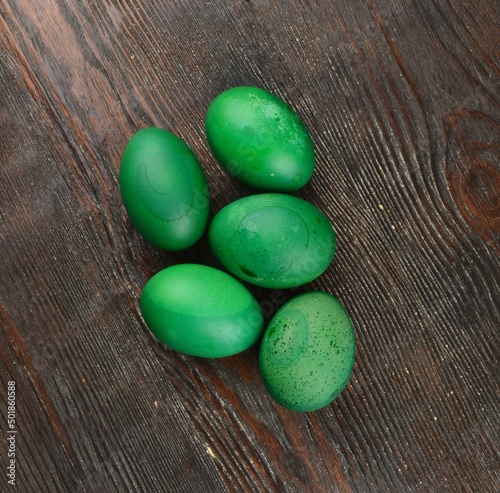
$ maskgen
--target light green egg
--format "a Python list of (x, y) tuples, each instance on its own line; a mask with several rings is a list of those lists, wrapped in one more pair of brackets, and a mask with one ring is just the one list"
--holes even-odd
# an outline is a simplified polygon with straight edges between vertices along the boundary
[(263, 315), (259, 304), (247, 288), (237, 280), (225, 272), (212, 267), (196, 264), (179, 264), (164, 269), (153, 276), (145, 285), (140, 301), (140, 305), (143, 317), (148, 327), (157, 338), (174, 350), (194, 356), (213, 358), (230, 356), (241, 352), (249, 348), (257, 341), (263, 330)]
[(331, 403), (346, 386), (354, 366), (356, 347), (354, 330), (349, 316), (342, 304), (330, 294), (318, 291), (313, 291), (296, 296), (286, 303), (274, 316), (264, 334), (261, 344), (259, 359), (259, 367), (264, 384), (272, 397), (283, 407), (296, 411), (315, 411)]

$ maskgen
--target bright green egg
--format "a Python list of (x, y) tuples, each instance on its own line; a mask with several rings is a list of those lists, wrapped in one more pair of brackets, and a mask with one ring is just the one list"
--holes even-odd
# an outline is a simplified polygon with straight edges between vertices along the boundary
[(140, 301), (140, 305), (143, 317), (150, 330), (161, 341), (174, 350), (193, 356), (216, 358), (229, 356), (242, 352), (250, 347), (257, 341), (263, 329), (263, 315), (259, 304), (247, 288), (230, 275), (215, 268), (197, 264), (179, 264), (167, 268), (154, 275), (145, 285)]
[(299, 295), (289, 301), (275, 314), (263, 336), (259, 358), (259, 367), (263, 381), (270, 394), (280, 405), (295, 411), (315, 411), (329, 404), (339, 395), (346, 385), (353, 369), (356, 349), (354, 330), (350, 318), (342, 304), (334, 297), (327, 293), (314, 291)]
[(282, 100), (273, 94), (257, 87), (239, 86), (224, 91), (213, 100), (207, 111), (205, 122), (207, 140), (217, 160), (233, 175), (246, 184), (259, 190), (278, 192), (291, 192), (299, 189), (308, 182), (313, 172), (315, 161), (313, 142), (305, 126), (295, 111)]
[(150, 242), (161, 249), (175, 251), (190, 247), (200, 238), (206, 228), (209, 212), (209, 196), (206, 178), (196, 157), (186, 143), (172, 133), (160, 128), (151, 127), (139, 131), (129, 140), (122, 157), (119, 176), (120, 190), (123, 202), (132, 222), (140, 233)]
[(283, 194), (257, 194), (242, 198), (231, 203), (216, 214), (209, 228), (209, 241), (213, 252), (226, 269), (238, 277), (250, 283), (267, 288), (289, 288), (299, 286), (315, 279), (325, 271), (333, 259), (336, 247), (336, 239), (334, 231), (326, 216), (312, 204), (295, 196)]

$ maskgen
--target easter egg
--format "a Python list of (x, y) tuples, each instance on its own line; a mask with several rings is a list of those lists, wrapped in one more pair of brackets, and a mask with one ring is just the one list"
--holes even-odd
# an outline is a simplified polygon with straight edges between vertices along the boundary
[(263, 315), (259, 304), (247, 288), (237, 280), (225, 272), (212, 267), (196, 264), (178, 264), (166, 268), (154, 275), (146, 284), (141, 295), (140, 306), (144, 320), (151, 331), (158, 339), (174, 350), (193, 356), (216, 358), (230, 356), (246, 350), (256, 342), (263, 330)]
[(211, 149), (218, 161), (235, 177), (250, 186), (262, 191), (285, 192), (296, 191), (308, 182), (314, 170), (315, 158), (313, 142), (304, 124), (295, 111), (281, 99), (275, 95), (260, 88), (247, 86), (239, 86), (224, 91), (213, 100), (207, 111), (205, 121), (206, 136)]
[(336, 247), (336, 239), (334, 231), (326, 216), (312, 204), (295, 196), (283, 194), (257, 194), (241, 198), (231, 203), (218, 212), (213, 219), (209, 228), (209, 241), (213, 252), (226, 269), (236, 276), (250, 283), (267, 288), (291, 288), (307, 283), (322, 274), (332, 262)]
[(121, 161), (119, 176), (120, 190), (123, 202), (132, 222), (145, 239), (161, 249), (175, 251), (190, 247), (200, 238), (206, 228), (209, 212), (209, 196), (206, 178), (197, 159), (185, 142), (172, 133), (160, 128), (151, 127), (139, 131), (133, 135), (126, 146)]
[(355, 356), (355, 335), (350, 318), (342, 304), (330, 294), (318, 291), (313, 291), (296, 296), (282, 306), (269, 323), (262, 340), (259, 357), (259, 368), (264, 383), (271, 396), (283, 407), (296, 411), (315, 411), (329, 404), (339, 395), (346, 385), (353, 369)]

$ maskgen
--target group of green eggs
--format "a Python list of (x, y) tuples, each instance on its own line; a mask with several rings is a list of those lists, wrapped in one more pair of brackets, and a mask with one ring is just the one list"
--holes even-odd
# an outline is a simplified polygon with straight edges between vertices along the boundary
[[(140, 301), (142, 315), (151, 332), (161, 341), (173, 349), (192, 356), (215, 358), (230, 356), (248, 349), (258, 341), (264, 329), (264, 317), (261, 306), (243, 282), (274, 290), (299, 287), (315, 279), (327, 269), (333, 259), (337, 242), (334, 231), (326, 216), (311, 203), (290, 194), (308, 182), (314, 170), (315, 158), (313, 142), (301, 119), (283, 100), (259, 87), (242, 86), (228, 89), (217, 96), (209, 106), (205, 121), (206, 136), (213, 154), (230, 174), (260, 192), (239, 199), (222, 208), (209, 223), (208, 238), (212, 252), (227, 271), (201, 264), (187, 263), (170, 266), (155, 274), (145, 285)], [(259, 358), (259, 369), (267, 390), (280, 405), (296, 411), (314, 411), (330, 403), (344, 388), (353, 369), (355, 353), (355, 336), (349, 316), (340, 302), (328, 292), (311, 291), (293, 297), (275, 313), (262, 337)], [(145, 239), (161, 249), (176, 251), (192, 247), (203, 235), (209, 221), (210, 204), (207, 180), (197, 158), (184, 141), (165, 129), (151, 127), (138, 131), (129, 141), (122, 156), (119, 180), (122, 199), (133, 224)]]

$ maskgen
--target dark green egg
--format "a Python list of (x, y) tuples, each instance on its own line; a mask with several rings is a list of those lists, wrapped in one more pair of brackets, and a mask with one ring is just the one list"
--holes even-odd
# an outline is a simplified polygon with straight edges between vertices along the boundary
[(242, 198), (231, 203), (216, 214), (209, 228), (209, 241), (214, 254), (231, 273), (248, 282), (265, 288), (289, 288), (298, 286), (313, 280), (325, 271), (334, 257), (336, 242), (334, 230), (325, 215), (311, 203), (294, 196), (283, 194), (257, 194)]
[(160, 128), (151, 127), (139, 131), (129, 140), (122, 157), (119, 176), (120, 190), (123, 202), (132, 222), (138, 230), (149, 242), (162, 249), (175, 251), (190, 247), (200, 238), (206, 227), (209, 213), (209, 196), (206, 178), (197, 159), (185, 142), (172, 133)]
[(355, 356), (355, 336), (350, 318), (342, 304), (334, 297), (327, 293), (315, 291), (299, 295), (287, 302), (274, 316), (265, 332), (262, 340), (259, 358), (259, 367), (264, 383), (270, 394), (280, 405), (295, 411), (315, 411), (329, 404), (339, 395), (346, 385), (353, 369)]
[(207, 140), (216, 158), (230, 173), (243, 182), (259, 190), (279, 192), (289, 192), (297, 190), (306, 184), (313, 173), (315, 161), (313, 142), (305, 126), (295, 111), (281, 99), (269, 92), (256, 87), (241, 86), (229, 89), (218, 95), (209, 106), (205, 121)]

